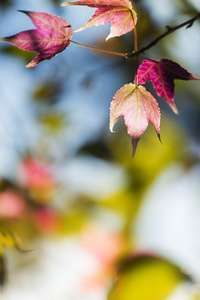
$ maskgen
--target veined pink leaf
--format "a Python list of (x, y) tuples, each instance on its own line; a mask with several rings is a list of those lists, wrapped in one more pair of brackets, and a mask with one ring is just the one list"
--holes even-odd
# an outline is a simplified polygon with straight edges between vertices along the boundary
[(138, 142), (145, 131), (148, 125), (148, 120), (152, 123), (159, 137), (160, 127), (160, 110), (158, 104), (156, 100), (151, 93), (146, 90), (144, 86), (140, 85), (138, 86), (135, 84), (132, 83), (124, 85), (120, 90), (117, 91), (111, 104), (110, 113), (110, 129), (112, 133), (115, 124), (118, 119), (123, 116), (124, 118), (128, 133), (131, 137), (133, 150), (133, 155), (134, 155)]
[(27, 68), (36, 66), (40, 62), (46, 59), (50, 59), (57, 54), (63, 51), (70, 44), (70, 40), (72, 35), (72, 31), (71, 26), (67, 21), (57, 16), (50, 14), (40, 12), (20, 11), (26, 14), (30, 17), (33, 23), (38, 29), (29, 30), (18, 33), (18, 34), (0, 39), (0, 41), (4, 41), (8, 42), (21, 49), (26, 50), (39, 52), (39, 54), (26, 66)]
[[(139, 67), (137, 73), (137, 84), (143, 84), (148, 81), (152, 81), (153, 86), (159, 96), (163, 97), (175, 113), (179, 113), (174, 102), (174, 85), (175, 87), (174, 81), (175, 79), (190, 80), (199, 80), (195, 77), (185, 69), (178, 64), (170, 60), (166, 59), (161, 59), (157, 61), (153, 59), (149, 60), (145, 59)], [(136, 83), (136, 77), (135, 80)]]
[(137, 22), (137, 16), (136, 12), (132, 9), (132, 5), (130, 1), (126, 0), (81, 0), (73, 2), (64, 2), (61, 6), (72, 5), (85, 5), (91, 7), (96, 7), (98, 8), (88, 22), (82, 27), (75, 32), (77, 32), (93, 26), (103, 25), (108, 23), (112, 23), (110, 33), (106, 39), (107, 40), (113, 37), (120, 36), (129, 32), (133, 29)]

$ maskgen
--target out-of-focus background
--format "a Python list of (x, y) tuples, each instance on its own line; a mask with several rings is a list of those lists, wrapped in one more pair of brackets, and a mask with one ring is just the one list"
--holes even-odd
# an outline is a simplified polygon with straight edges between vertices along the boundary
[[(26, 69), (25, 65), (34, 57), (34, 53), (22, 51), (6, 43), (0, 43), (0, 280), (3, 285), (0, 298), (4, 300), (86, 300), (147, 300), (195, 300), (199, 299), (200, 269), (200, 86), (197, 81), (175, 81), (175, 102), (180, 114), (175, 116), (163, 99), (158, 99), (161, 110), (161, 145), (151, 125), (140, 141), (135, 155), (132, 160), (131, 143), (122, 119), (114, 127), (118, 133), (109, 133), (109, 105), (116, 91), (124, 84), (133, 81), (136, 62), (93, 52), (72, 44), (64, 52), (32, 69)], [(0, 0), (0, 37), (8, 36), (34, 27), (29, 18), (17, 10), (41, 11), (58, 15), (67, 20), (75, 31), (91, 17), (94, 9), (86, 7), (59, 7), (62, 2), (54, 0)], [(138, 13), (138, 29), (139, 45), (143, 47), (163, 32), (166, 25), (176, 25), (194, 16), (200, 9), (200, 0), (139, 0), (133, 2), (133, 7)], [(188, 29), (182, 28), (164, 39), (141, 57), (166, 58), (176, 61), (195, 76), (200, 78), (200, 24), (198, 20)], [(91, 28), (73, 35), (74, 41), (101, 48), (115, 51), (130, 52), (133, 48), (133, 33), (104, 42), (109, 32), (110, 24), (96, 28)], [(150, 83), (147, 88), (155, 95)]]

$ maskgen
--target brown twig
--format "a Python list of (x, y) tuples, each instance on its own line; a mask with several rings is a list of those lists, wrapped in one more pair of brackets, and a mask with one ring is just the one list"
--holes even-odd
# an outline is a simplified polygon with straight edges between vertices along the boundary
[(146, 46), (142, 47), (137, 51), (132, 51), (134, 52), (128, 53), (127, 52), (126, 57), (129, 58), (136, 56), (138, 56), (142, 53), (143, 53), (151, 48), (157, 44), (157, 43), (168, 35), (181, 28), (187, 26), (186, 29), (191, 27), (196, 20), (200, 18), (200, 14), (199, 12), (196, 16), (178, 25), (173, 27), (171, 26), (166, 26), (167, 30), (167, 31), (162, 34), (155, 39)]
[(108, 54), (119, 56), (121, 56), (126, 58), (126, 53), (117, 52), (106, 50), (101, 49), (94, 47), (89, 46), (87, 45), (81, 44), (71, 40), (71, 43), (73, 43), (79, 46), (83, 47), (96, 51)]

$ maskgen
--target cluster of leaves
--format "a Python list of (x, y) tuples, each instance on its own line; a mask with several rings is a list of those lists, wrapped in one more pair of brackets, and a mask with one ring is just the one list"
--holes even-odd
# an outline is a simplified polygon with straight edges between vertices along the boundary
[[(151, 81), (158, 96), (162, 96), (174, 112), (178, 113), (174, 100), (174, 79), (189, 80), (199, 80), (178, 64), (170, 60), (164, 58), (158, 60), (152, 59), (145, 59), (139, 66), (133, 82), (125, 85), (117, 91), (111, 104), (110, 113), (110, 130), (112, 131), (117, 119), (123, 116), (124, 118), (128, 133), (131, 138), (134, 154), (139, 140), (146, 129), (149, 121), (152, 123), (160, 139), (160, 111), (156, 98), (143, 86), (147, 81)], [(21, 11), (30, 17), (37, 29), (24, 31), (12, 36), (7, 37), (0, 39), (0, 41), (8, 42), (23, 50), (35, 51), (39, 53), (26, 67), (28, 68), (33, 67), (45, 59), (50, 59), (67, 48), (71, 42), (76, 43), (71, 40), (73, 32), (70, 24), (65, 20), (55, 15), (39, 12)], [(84, 5), (97, 8), (94, 14), (86, 24), (76, 31), (80, 31), (93, 26), (97, 26), (112, 22), (110, 33), (106, 39), (121, 36), (133, 30), (135, 37), (135, 49), (131, 54), (110, 52), (112, 54), (122, 55), (126, 58), (136, 55), (138, 57), (141, 52), (137, 48), (137, 32), (136, 28), (137, 20), (137, 14), (129, 0), (80, 0), (75, 2), (64, 2), (61, 6), (76, 5)]]

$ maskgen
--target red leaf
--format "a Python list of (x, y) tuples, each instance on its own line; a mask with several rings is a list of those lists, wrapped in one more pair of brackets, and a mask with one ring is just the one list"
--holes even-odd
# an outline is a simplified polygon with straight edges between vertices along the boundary
[(151, 93), (146, 90), (145, 87), (140, 85), (138, 86), (132, 83), (124, 85), (120, 90), (117, 91), (111, 104), (110, 113), (110, 129), (112, 133), (115, 122), (121, 117), (124, 116), (124, 118), (128, 133), (131, 137), (133, 150), (133, 156), (137, 146), (138, 141), (140, 140), (141, 136), (145, 131), (148, 125), (148, 120), (152, 123), (159, 137), (160, 127), (160, 111), (156, 100)]
[(98, 8), (88, 22), (82, 27), (75, 32), (77, 32), (93, 26), (103, 25), (108, 23), (112, 23), (111, 29), (110, 33), (106, 39), (107, 40), (112, 37), (120, 36), (127, 33), (133, 29), (137, 22), (137, 16), (136, 12), (132, 9), (132, 5), (130, 1), (126, 0), (87, 0), (80, 0), (75, 2), (66, 2), (62, 4), (62, 6), (71, 5), (86, 5), (90, 7), (96, 7)]
[(21, 49), (26, 50), (39, 52), (39, 54), (26, 66), (27, 68), (36, 66), (40, 62), (46, 59), (50, 59), (57, 54), (63, 51), (70, 44), (70, 40), (72, 35), (72, 31), (71, 26), (68, 22), (61, 18), (57, 16), (50, 14), (40, 12), (20, 11), (26, 14), (30, 17), (33, 23), (38, 29), (29, 30), (18, 33), (18, 34), (0, 39), (0, 41), (4, 41), (8, 42)]
[[(137, 84), (143, 84), (146, 82), (151, 80), (154, 87), (158, 95), (164, 98), (175, 113), (179, 113), (174, 102), (174, 79), (191, 80), (199, 80), (178, 64), (170, 60), (166, 59), (161, 59), (157, 61), (153, 59), (149, 60), (145, 59), (139, 67), (137, 73), (138, 79)], [(135, 81), (136, 83), (136, 78)]]

